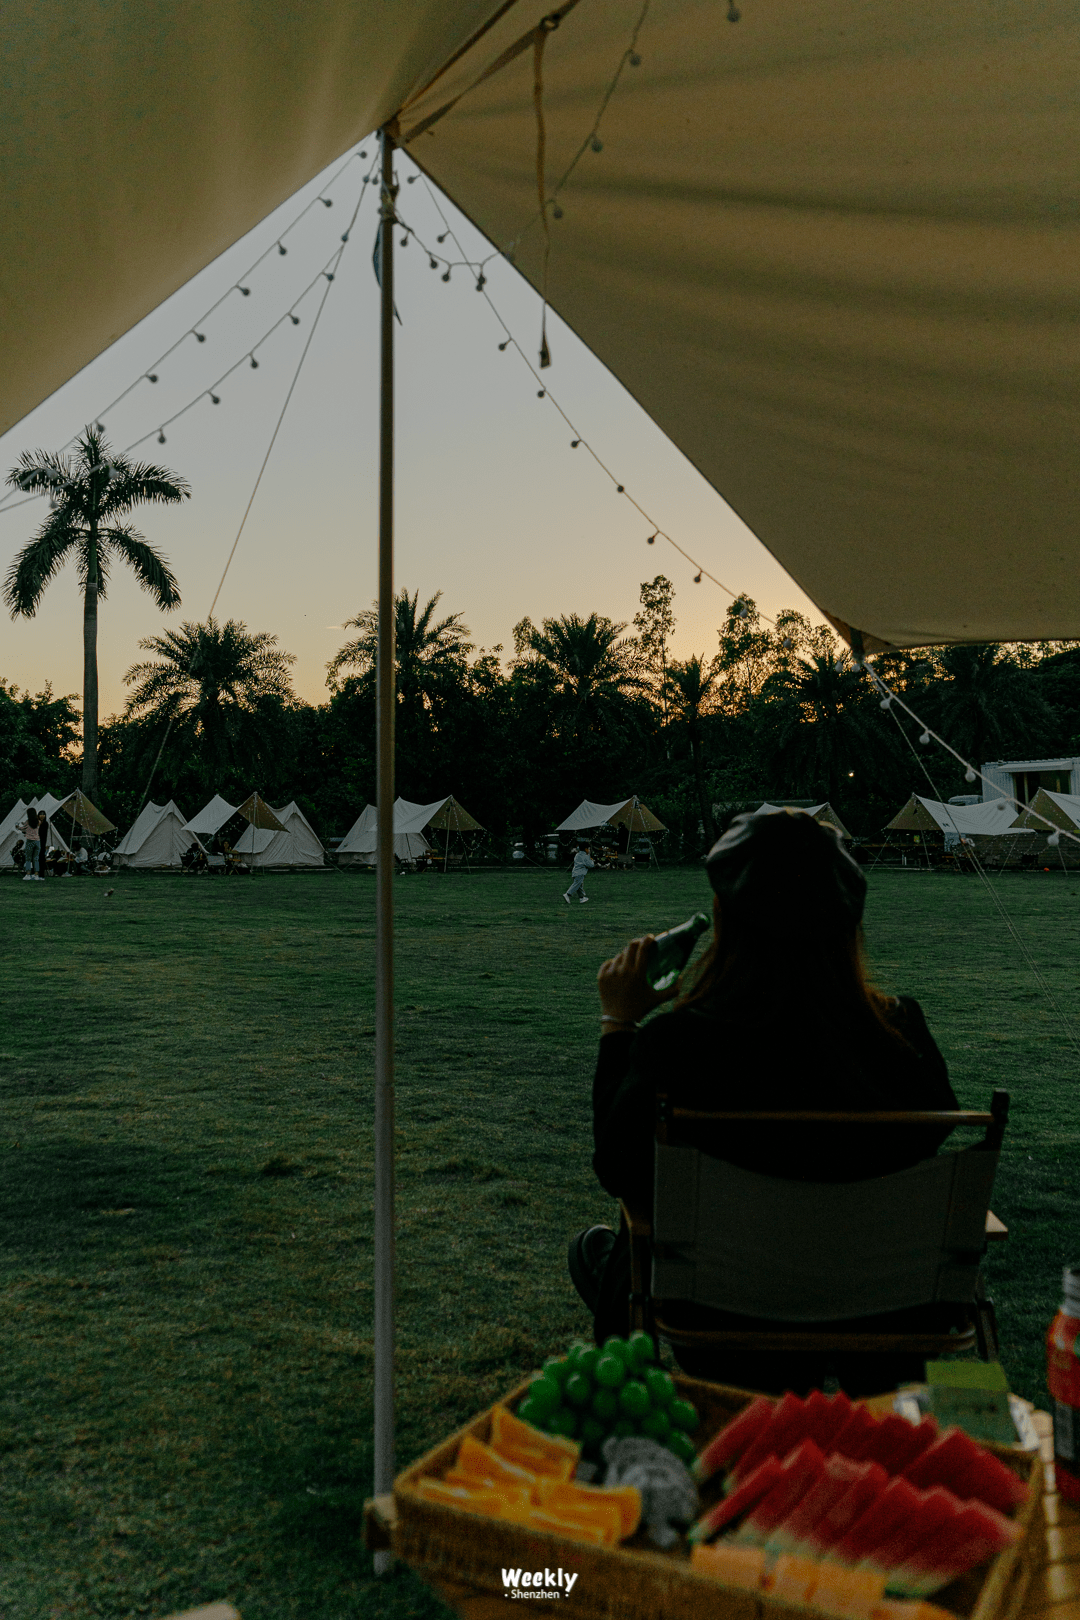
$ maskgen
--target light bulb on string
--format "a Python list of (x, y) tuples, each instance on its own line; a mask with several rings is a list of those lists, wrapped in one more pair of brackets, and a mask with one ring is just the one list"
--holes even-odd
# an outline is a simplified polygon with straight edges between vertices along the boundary
[(891, 706), (892, 700), (891, 696), (886, 696), (880, 700), (880, 708), (884, 711), (888, 711)]
[(204, 343), (206, 340), (205, 334), (195, 330), (193, 334), (199, 343)]
[(481, 271), (476, 282), (476, 292), (482, 292), (486, 283), (486, 279)]
[(620, 494), (625, 492), (624, 488), (621, 484), (616, 486), (616, 492)]
[(541, 389), (537, 391), (537, 397), (541, 399), (545, 397), (546, 393), (546, 389)]
[(325, 207), (329, 208), (333, 206), (333, 202), (331, 198), (320, 197), (319, 199)]
[(511, 339), (507, 339), (499, 344), (498, 348), (500, 352), (504, 352), (509, 345)]
[(429, 268), (432, 270), (438, 270), (438, 262), (434, 257), (429, 257)]
[(294, 326), (298, 326), (300, 323), (300, 318), (290, 311), (289, 318)]
[(702, 581), (702, 573), (698, 572), (694, 577), (694, 583), (699, 585)]
[(96, 429), (98, 433), (105, 433), (105, 425), (101, 420), (96, 423)]
[(449, 232), (445, 232), (437, 237), (437, 241), (440, 245), (445, 242)]
[(279, 241), (277, 244), (278, 251), (280, 256), (286, 256), (287, 250), (285, 246)]
[(564, 211), (562, 207), (557, 204), (553, 209), (553, 218), (560, 221), (564, 216)]
[(215, 406), (221, 403), (220, 397), (210, 391), (209, 398)]
[(250, 365), (251, 369), (258, 369), (259, 363), (253, 353), (250, 356)]
[(416, 175), (412, 175), (407, 178), (407, 184), (413, 184), (418, 177)]
[(151, 374), (147, 374), (147, 380), (152, 383), (156, 384), (158, 381), (158, 375), (154, 373), (149, 373)]
[(335, 278), (333, 272), (325, 271), (323, 273), (328, 282), (332, 282)]
[(581, 442), (580, 439), (575, 439), (571, 441), (570, 447), (575, 449), (578, 448)]
[(930, 734), (928, 730), (924, 730), (920, 735), (918, 740), (922, 746), (928, 746), (931, 740)]
[(239, 286), (238, 289), (242, 295), (246, 297), (250, 295), (250, 288), (242, 286)]
[(451, 275), (451, 267), (448, 265), (444, 274), (441, 278), (443, 282), (450, 283)]
[(631, 51), (628, 56), (629, 65), (636, 67), (640, 66), (642, 61), (642, 56), (638, 53), (634, 51)]
[(1060, 831), (1055, 831), (1048, 836), (1047, 842), (1049, 846), (1057, 847), (1060, 843), (1061, 839), (1061, 835)]
[(658, 534), (655, 533), (647, 538), (647, 543), (651, 545), (655, 544)]
[(348, 242), (349, 238), (349, 231), (345, 231), (341, 236), (340, 239), (343, 244)]
[(368, 155), (366, 150), (360, 150), (359, 155), (361, 159), (366, 159), (367, 155)]
[(409, 235), (407, 234), (400, 239), (399, 247), (406, 248), (409, 244)]
[(977, 778), (977, 772), (969, 766), (965, 773), (965, 780), (969, 782), (974, 782)]
[(167, 440), (162, 426), (159, 430), (158, 441), (161, 444), (165, 444)]
[(603, 149), (603, 144), (598, 137), (594, 136), (590, 142), (591, 150), (595, 153), (600, 153)]

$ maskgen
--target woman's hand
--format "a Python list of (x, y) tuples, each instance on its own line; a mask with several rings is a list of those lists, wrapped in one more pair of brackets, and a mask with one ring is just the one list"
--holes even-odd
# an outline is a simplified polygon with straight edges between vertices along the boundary
[(646, 978), (646, 967), (654, 936), (650, 934), (633, 940), (615, 957), (605, 962), (598, 971), (597, 980), (602, 1013), (607, 1019), (635, 1025), (647, 1012), (678, 994), (677, 984), (662, 993), (650, 988)]

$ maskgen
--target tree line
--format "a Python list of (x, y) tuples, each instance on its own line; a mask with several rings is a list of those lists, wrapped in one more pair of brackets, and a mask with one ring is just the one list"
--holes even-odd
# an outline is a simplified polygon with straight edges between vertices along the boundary
[[(766, 622), (748, 595), (729, 604), (712, 644), (688, 659), (673, 659), (674, 587), (663, 574), (641, 584), (639, 610), (630, 625), (594, 612), (518, 622), (511, 647), (476, 648), (462, 611), (442, 612), (442, 594), (397, 593), (397, 791), (420, 803), (452, 792), (491, 833), (496, 847), (541, 838), (584, 797), (608, 802), (637, 792), (672, 830), (670, 853), (696, 856), (736, 809), (769, 799), (829, 800), (853, 833), (874, 837), (912, 791), (943, 797), (972, 790), (959, 766), (935, 746), (920, 747), (917, 726), (895, 709), (883, 712), (876, 690), (832, 631), (791, 609)], [(291, 689), (292, 657), (271, 634), (235, 620), (184, 623), (139, 642), (143, 658), (127, 670), (125, 710), (97, 724), (95, 657), (82, 704), (47, 690), (33, 697), (0, 680), (0, 783), (5, 801), (81, 785), (121, 827), (132, 821), (145, 799), (176, 799), (190, 815), (216, 791), (236, 801), (254, 788), (273, 804), (295, 798), (324, 838), (343, 834), (374, 793), (376, 613), (368, 608), (347, 623), (348, 638), (327, 667), (328, 700), (305, 704)], [(877, 668), (923, 718), (970, 760), (1080, 754), (1080, 642), (933, 648), (876, 658)], [(93, 619), (84, 610), (84, 647), (94, 638), (110, 560), (125, 560), (160, 607), (174, 606), (180, 592), (165, 562), (122, 519), (140, 500), (184, 500), (187, 486), (165, 469), (126, 463), (88, 429), (75, 460), (25, 456), (8, 481), (54, 491), (49, 518), (12, 565), (4, 590), (10, 611), (31, 613), (65, 555), (75, 554)]]

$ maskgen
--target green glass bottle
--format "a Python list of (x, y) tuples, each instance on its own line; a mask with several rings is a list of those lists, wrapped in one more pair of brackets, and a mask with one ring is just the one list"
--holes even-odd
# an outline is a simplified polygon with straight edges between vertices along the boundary
[(673, 986), (693, 952), (698, 939), (711, 926), (706, 914), (698, 912), (683, 924), (657, 935), (650, 952), (646, 970), (647, 981), (652, 989), (662, 992)]

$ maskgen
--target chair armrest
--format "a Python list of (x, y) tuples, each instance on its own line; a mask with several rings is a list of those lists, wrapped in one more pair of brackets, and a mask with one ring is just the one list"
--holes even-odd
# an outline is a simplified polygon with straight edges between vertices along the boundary
[(1008, 1229), (993, 1212), (988, 1210), (986, 1215), (985, 1228), (986, 1242), (1002, 1241), (1008, 1238)]
[(651, 1210), (642, 1204), (631, 1206), (624, 1200), (620, 1199), (620, 1209), (631, 1239), (646, 1238), (651, 1238)]

